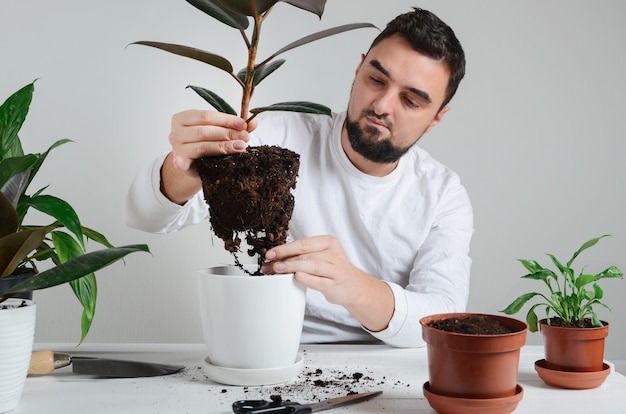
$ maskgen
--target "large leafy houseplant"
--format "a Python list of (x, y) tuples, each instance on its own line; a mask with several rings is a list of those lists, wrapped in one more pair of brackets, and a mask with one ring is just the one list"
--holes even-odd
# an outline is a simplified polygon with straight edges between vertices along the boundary
[[(552, 254), (547, 254), (559, 273), (544, 267), (535, 260), (518, 259), (529, 272), (521, 278), (542, 281), (548, 289), (548, 293), (532, 292), (522, 294), (506, 307), (502, 312), (509, 315), (519, 312), (526, 303), (535, 297), (540, 298), (539, 302), (531, 306), (526, 316), (530, 332), (537, 332), (539, 320), (535, 308), (543, 307), (548, 317), (551, 311), (566, 324), (573, 327), (585, 327), (585, 320), (590, 320), (590, 326), (601, 327), (602, 325), (593, 307), (602, 306), (608, 309), (608, 306), (600, 301), (603, 297), (603, 291), (597, 282), (601, 279), (610, 278), (623, 278), (623, 272), (615, 266), (610, 266), (596, 274), (586, 273), (583, 267), (578, 273), (572, 267), (574, 261), (583, 251), (595, 245), (603, 238), (610, 236), (606, 234), (583, 243), (567, 262), (563, 264)], [(587, 289), (590, 284), (593, 289)], [(547, 318), (548, 324), (551, 319)]]
[[(288, 226), (294, 204), (291, 192), (295, 185), (299, 164), (299, 155), (285, 148), (261, 146), (249, 149), (244, 153), (198, 159), (195, 164), (202, 181), (205, 198), (209, 206), (212, 229), (224, 242), (225, 248), (235, 255), (235, 261), (243, 269), (235, 254), (241, 250), (240, 244), (243, 236), (249, 245), (248, 255), (258, 257), (259, 270), (267, 249), (285, 242), (288, 235)], [(225, 57), (196, 48), (175, 44), (150, 41), (139, 41), (132, 44), (148, 46), (205, 63), (228, 74), (242, 90), (239, 116), (249, 121), (263, 111), (289, 111), (331, 115), (331, 110), (323, 105), (305, 101), (282, 102), (250, 109), (251, 99), (255, 90), (261, 82), (284, 64), (285, 60), (276, 58), (290, 50), (317, 40), (359, 28), (376, 27), (369, 23), (354, 23), (335, 27), (314, 33), (289, 43), (263, 59), (258, 59), (257, 54), (263, 26), (276, 3), (284, 3), (314, 14), (321, 19), (327, 0), (185, 0), (190, 4), (214, 19), (236, 30), (243, 39), (246, 56), (246, 66), (235, 73), (232, 63)], [(192, 89), (218, 111), (238, 116), (237, 111), (216, 93), (203, 87), (190, 85)]]
[[(30, 271), (32, 276), (0, 294), (0, 303), (16, 293), (43, 289), (68, 282), (83, 308), (81, 323), (81, 343), (88, 333), (94, 316), (97, 296), (97, 284), (94, 272), (107, 266), (134, 252), (149, 252), (147, 245), (134, 245), (115, 247), (100, 233), (82, 225), (76, 212), (69, 203), (57, 197), (45, 193), (46, 187), (39, 189), (32, 194), (28, 193), (29, 186), (52, 149), (71, 141), (59, 140), (42, 153), (24, 153), (22, 143), (18, 134), (28, 114), (34, 90), (34, 81), (11, 95), (0, 107), (0, 279)], [(26, 224), (25, 220), (31, 208), (51, 217), (51, 223), (43, 225)], [(87, 240), (91, 240), (104, 246), (102, 250), (87, 252)], [(38, 272), (37, 263), (51, 263), (52, 267), (42, 272)]]

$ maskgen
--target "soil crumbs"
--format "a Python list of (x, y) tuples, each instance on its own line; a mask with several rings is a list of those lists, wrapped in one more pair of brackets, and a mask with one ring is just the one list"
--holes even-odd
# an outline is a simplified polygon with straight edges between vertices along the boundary
[[(225, 398), (225, 403), (230, 403), (233, 398), (230, 394), (236, 394), (236, 399), (240, 399), (242, 391), (244, 399), (262, 399), (276, 402), (291, 401), (302, 403), (314, 403), (333, 398), (379, 390), (385, 385), (395, 388), (407, 388), (411, 385), (404, 381), (389, 379), (384, 376), (380, 378), (374, 378), (373, 373), (366, 368), (355, 370), (344, 370), (336, 368), (305, 366), (294, 380), (276, 385), (256, 386), (230, 386), (216, 387), (217, 392)], [(207, 376), (202, 374), (201, 381), (210, 380)], [(203, 372), (199, 366), (195, 373)]]
[(451, 318), (432, 321), (429, 325), (434, 328), (449, 332), (478, 335), (496, 335), (510, 333), (514, 332), (514, 330), (502, 324), (498, 320), (483, 315), (464, 318)]

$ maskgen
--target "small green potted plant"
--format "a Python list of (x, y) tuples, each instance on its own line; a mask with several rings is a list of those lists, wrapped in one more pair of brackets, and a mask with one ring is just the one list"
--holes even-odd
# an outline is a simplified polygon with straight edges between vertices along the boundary
[[(594, 309), (599, 306), (609, 309), (602, 301), (604, 292), (597, 282), (604, 278), (623, 278), (623, 272), (615, 266), (611, 266), (595, 274), (586, 272), (584, 268), (577, 272), (572, 266), (576, 258), (585, 250), (595, 245), (602, 239), (611, 235), (606, 234), (587, 241), (579, 247), (565, 265), (552, 254), (547, 255), (559, 273), (543, 266), (534, 260), (518, 259), (529, 272), (521, 278), (540, 281), (547, 287), (547, 293), (531, 292), (520, 295), (501, 312), (510, 315), (517, 313), (532, 299), (539, 298), (538, 302), (534, 303), (527, 312), (526, 317), (531, 332), (541, 331), (544, 338), (545, 360), (538, 361), (535, 365), (540, 375), (549, 375), (551, 371), (557, 371), (589, 373), (587, 377), (598, 374), (597, 380), (578, 384), (572, 381), (549, 380), (554, 385), (572, 388), (586, 388), (599, 385), (607, 372), (606, 366), (603, 362), (605, 337), (608, 335), (609, 323), (600, 320)], [(535, 310), (544, 307), (546, 318), (539, 320)]]
[[(274, 146), (249, 147), (246, 152), (224, 156), (208, 157), (197, 160), (196, 167), (202, 180), (205, 198), (210, 210), (210, 220), (213, 232), (224, 241), (224, 248), (232, 253), (238, 266), (248, 273), (238, 260), (237, 253), (243, 250), (242, 240), (248, 244), (247, 255), (257, 258), (258, 265), (255, 274), (260, 275), (260, 268), (265, 259), (264, 252), (275, 246), (285, 243), (288, 236), (288, 226), (295, 203), (291, 191), (295, 187), (299, 164), (299, 155), (287, 149)], [(250, 105), (253, 94), (261, 82), (283, 65), (285, 60), (276, 58), (286, 52), (317, 40), (355, 29), (376, 27), (369, 23), (355, 23), (338, 26), (314, 33), (290, 43), (261, 60), (258, 55), (262, 26), (266, 24), (273, 8), (280, 2), (317, 15), (321, 20), (327, 0), (187, 0), (187, 2), (215, 20), (236, 30), (239, 37), (243, 38), (246, 66), (237, 72), (227, 58), (197, 48), (168, 43), (149, 41), (139, 41), (132, 44), (148, 46), (204, 63), (225, 72), (241, 88), (240, 117), (248, 121), (264, 111), (287, 111), (331, 115), (331, 110), (323, 105), (305, 101), (282, 102), (250, 109)], [(218, 111), (238, 116), (237, 111), (216, 93), (201, 86), (188, 86)]]

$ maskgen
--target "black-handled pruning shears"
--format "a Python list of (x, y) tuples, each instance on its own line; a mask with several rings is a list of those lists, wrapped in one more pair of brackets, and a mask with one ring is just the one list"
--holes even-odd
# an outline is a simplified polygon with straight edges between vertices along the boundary
[(294, 414), (292, 413), (303, 414), (312, 413), (368, 400), (382, 393), (382, 391), (376, 391), (374, 392), (355, 394), (330, 399), (311, 404), (301, 404), (296, 402), (286, 401), (246, 400), (235, 401), (232, 406), (234, 413), (239, 414)]

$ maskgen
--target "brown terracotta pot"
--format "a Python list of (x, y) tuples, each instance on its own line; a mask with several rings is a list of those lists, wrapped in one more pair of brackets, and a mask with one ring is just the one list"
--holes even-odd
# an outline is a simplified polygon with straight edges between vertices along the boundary
[(604, 326), (595, 328), (567, 328), (548, 325), (545, 319), (541, 319), (539, 326), (544, 339), (545, 359), (546, 368), (554, 370), (577, 372), (594, 372), (603, 370), (605, 339), (608, 335), (609, 324), (603, 321)]
[[(423, 338), (427, 345), (429, 372), (429, 385), (430, 391), (439, 395), (452, 397), (484, 399), (509, 397), (517, 395), (517, 383), (520, 349), (525, 343), (528, 326), (525, 322), (505, 316), (464, 313), (449, 313), (427, 316), (420, 320)], [(445, 331), (428, 326), (431, 321), (440, 319), (473, 317), (479, 315), (498, 320), (503, 325), (514, 329), (513, 333), (494, 335), (483, 335), (463, 334)]]

